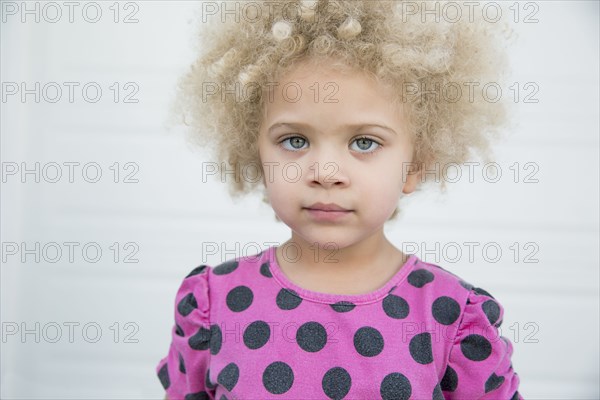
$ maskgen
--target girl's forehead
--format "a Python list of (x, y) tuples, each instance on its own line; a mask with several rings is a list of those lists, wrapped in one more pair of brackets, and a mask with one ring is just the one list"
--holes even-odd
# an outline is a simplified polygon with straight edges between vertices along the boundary
[[(348, 129), (356, 129), (361, 125), (374, 125), (391, 126), (393, 130), (398, 132), (406, 130), (405, 123), (404, 110), (395, 103), (390, 101), (388, 97), (383, 95), (382, 91), (364, 81), (357, 84), (349, 83), (347, 87), (342, 81), (339, 90), (335, 94), (335, 101), (325, 102), (323, 96), (317, 101), (313, 98), (317, 94), (316, 90), (305, 93), (305, 97), (295, 102), (288, 99), (278, 91), (271, 99), (266, 99), (264, 106), (260, 130), (264, 131), (281, 122), (290, 123), (305, 124), (307, 129), (323, 130), (340, 131), (348, 131)], [(303, 81), (302, 90), (307, 91), (312, 83), (311, 79)], [(329, 91), (325, 93), (321, 90), (321, 95), (329, 95), (334, 92)], [(292, 89), (291, 93), (297, 93)], [(319, 85), (322, 90), (323, 85)]]
[(276, 76), (274, 81), (265, 88), (266, 92), (280, 91), (281, 87), (287, 87), (291, 85), (308, 85), (312, 90), (316, 85), (334, 87), (338, 90), (343, 90), (345, 85), (348, 90), (359, 87), (370, 88), (376, 88), (378, 92), (385, 96), (393, 93), (383, 84), (371, 74), (336, 60), (317, 60), (309, 59), (297, 62), (283, 70), (279, 71)]
[(386, 103), (394, 103), (394, 106), (401, 106), (395, 94), (394, 87), (377, 78), (374, 73), (369, 73), (335, 59), (319, 60), (307, 59), (296, 63), (284, 70), (280, 71), (275, 81), (265, 87), (267, 103), (272, 102), (277, 96), (281, 97), (282, 88), (287, 88), (291, 86), (303, 86), (304, 90), (316, 95), (318, 90), (322, 91), (319, 95), (324, 96), (328, 93), (334, 93), (339, 99), (335, 102), (344, 101), (344, 95), (352, 95), (358, 90), (366, 96), (381, 98), (385, 99)]
[(280, 72), (279, 75), (280, 79), (283, 79), (291, 77), (298, 77), (315, 75), (320, 76), (345, 75), (355, 75), (364, 74), (355, 67), (354, 67), (334, 58), (318, 59), (309, 58), (299, 60)]

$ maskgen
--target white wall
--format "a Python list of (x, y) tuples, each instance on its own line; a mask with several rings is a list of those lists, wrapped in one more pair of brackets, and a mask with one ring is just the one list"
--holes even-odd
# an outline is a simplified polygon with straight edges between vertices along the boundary
[[(1, 151), (3, 172), (15, 165), (32, 169), (37, 161), (45, 173), (37, 183), (34, 174), (5, 176), (1, 191), (2, 244), (1, 291), (1, 398), (160, 398), (163, 393), (153, 368), (167, 350), (174, 292), (185, 274), (201, 263), (216, 264), (235, 255), (251, 254), (268, 242), (284, 242), (288, 236), (287, 227), (274, 221), (271, 211), (255, 195), (237, 203), (229, 199), (224, 185), (202, 181), (201, 165), (206, 155), (186, 145), (179, 129), (163, 128), (176, 79), (193, 58), (192, 12), (199, 6), (194, 2), (136, 1), (131, 9), (120, 3), (120, 20), (134, 10), (139, 23), (113, 23), (112, 2), (99, 2), (103, 14), (99, 23), (87, 23), (81, 16), (82, 2), (70, 24), (66, 6), (58, 23), (10, 15), (9, 5), (20, 7), (25, 3), (4, 1), (1, 28), (1, 77), (3, 84), (26, 82), (28, 88), (54, 81), (63, 88), (63, 98), (56, 103), (11, 95), (1, 102)], [(430, 262), (436, 262), (492, 293), (505, 307), (504, 333), (515, 345), (513, 364), (522, 379), (521, 393), (529, 399), (597, 399), (599, 395), (599, 192), (598, 3), (593, 1), (536, 2), (538, 23), (515, 25), (520, 36), (513, 54), (514, 82), (538, 84), (537, 103), (518, 102), (518, 126), (496, 151), (503, 175), (498, 183), (485, 182), (478, 167), (473, 184), (464, 178), (451, 187), (446, 197), (426, 193), (412, 199), (404, 217), (386, 228), (392, 241)], [(110, 86), (116, 81), (124, 95), (126, 82), (137, 84), (136, 103), (113, 102)], [(515, 184), (510, 166), (519, 162), (522, 174), (534, 170), (522, 168), (527, 161), (535, 164), (538, 183), (525, 183), (522, 175)], [(94, 81), (104, 90), (99, 102), (91, 104), (82, 98), (81, 86)], [(82, 179), (82, 165), (96, 162), (103, 175), (97, 184)], [(485, 259), (481, 247), (492, 242), (503, 251), (497, 263)], [(94, 257), (94, 245), (103, 251), (98, 263), (85, 260), (80, 249), (90, 243), (88, 255)], [(204, 243), (218, 243), (221, 252), (211, 256), (202, 255)], [(71, 104), (64, 82), (80, 82)], [(46, 251), (26, 255), (25, 263), (20, 258), (25, 248), (33, 249), (37, 242)], [(77, 162), (73, 183), (69, 183), (66, 162)], [(56, 173), (53, 162), (60, 164), (63, 176), (57, 183), (49, 183)], [(463, 242), (478, 242), (473, 260)], [(66, 242), (78, 243), (71, 263)], [(136, 183), (124, 183), (125, 176), (135, 170)], [(455, 242), (464, 254), (453, 263)], [(56, 248), (51, 243), (58, 243), (64, 254), (54, 262)], [(119, 181), (114, 183), (114, 162), (119, 162)], [(536, 262), (523, 262), (532, 248)], [(520, 250), (515, 263), (512, 246), (515, 241)], [(130, 252), (137, 263), (123, 262)], [(68, 325), (72, 322), (74, 336), (70, 342)], [(521, 2), (521, 13), (533, 11)], [(98, 326), (103, 332), (93, 344)], [(22, 328), (31, 331), (22, 338)], [(120, 250), (115, 258), (114, 242)], [(123, 167), (130, 162), (136, 169)]]

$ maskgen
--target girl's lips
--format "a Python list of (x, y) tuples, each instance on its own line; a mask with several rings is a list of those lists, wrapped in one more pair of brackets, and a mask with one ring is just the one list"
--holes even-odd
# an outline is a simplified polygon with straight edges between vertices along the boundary
[(314, 210), (331, 211), (352, 211), (347, 209), (346, 209), (334, 203), (326, 203), (328, 204), (318, 202), (308, 207), (305, 208)]
[(305, 208), (310, 216), (312, 218), (319, 221), (336, 221), (340, 219), (345, 218), (353, 212), (350, 210), (322, 210), (309, 208)]

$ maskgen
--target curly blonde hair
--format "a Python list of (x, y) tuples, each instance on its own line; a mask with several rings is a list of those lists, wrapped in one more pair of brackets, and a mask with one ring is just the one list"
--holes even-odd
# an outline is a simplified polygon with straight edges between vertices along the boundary
[[(453, 20), (425, 15), (423, 7), (443, 9), (446, 3), (395, 1), (305, 0), (226, 2), (203, 5), (198, 42), (199, 57), (179, 81), (176, 108), (189, 128), (189, 139), (203, 147), (210, 145), (216, 153), (221, 173), (225, 168), (233, 174), (233, 179), (228, 179), (230, 193), (235, 196), (248, 192), (262, 184), (262, 179), (244, 179), (245, 167), (258, 165), (262, 174), (257, 139), (265, 105), (265, 85), (274, 82), (303, 61), (308, 60), (343, 66), (372, 76), (392, 89), (396, 101), (404, 104), (415, 148), (413, 161), (420, 169), (435, 170), (435, 165), (462, 164), (478, 153), (486, 160), (490, 159), (490, 139), (497, 137), (505, 123), (509, 104), (506, 95), (492, 102), (480, 88), (486, 84), (501, 88), (507, 64), (505, 46), (513, 30), (506, 23), (488, 21), (479, 12)], [(435, 182), (445, 191), (447, 169), (443, 168)], [(218, 6), (227, 7), (228, 12), (214, 13)]]

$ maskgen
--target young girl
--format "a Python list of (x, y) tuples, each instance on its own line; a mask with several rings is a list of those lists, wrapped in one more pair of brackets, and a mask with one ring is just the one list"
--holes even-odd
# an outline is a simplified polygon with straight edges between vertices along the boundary
[[(511, 366), (512, 343), (497, 333), (505, 311), (493, 296), (439, 266), (422, 261), (414, 254), (404, 254), (384, 236), (384, 223), (397, 215), (399, 199), (431, 182), (444, 184), (444, 164), (466, 162), (474, 149), (485, 155), (489, 146), (485, 134), (497, 132), (504, 119), (505, 103), (487, 101), (474, 87), (497, 79), (503, 65), (502, 36), (497, 31), (501, 28), (474, 13), (458, 18), (447, 9), (437, 3), (390, 1), (292, 1), (204, 3), (203, 54), (181, 82), (183, 104), (189, 112), (189, 124), (201, 144), (214, 143), (224, 168), (235, 173), (229, 181), (234, 194), (262, 188), (278, 219), (291, 228), (291, 238), (256, 255), (236, 258), (217, 266), (201, 265), (188, 273), (175, 298), (175, 322), (169, 354), (157, 364), (157, 374), (170, 399), (523, 399), (518, 392), (519, 378)], [(440, 170), (440, 177), (426, 172)]]

